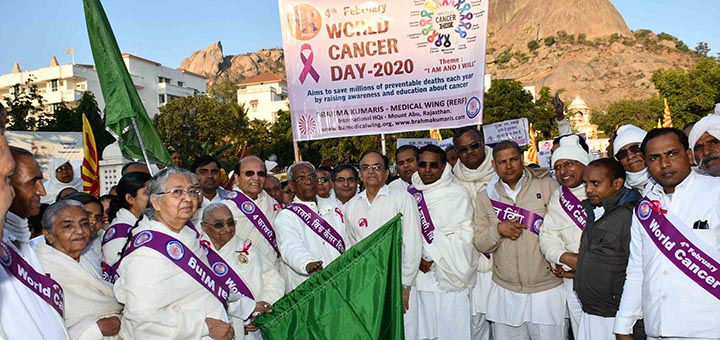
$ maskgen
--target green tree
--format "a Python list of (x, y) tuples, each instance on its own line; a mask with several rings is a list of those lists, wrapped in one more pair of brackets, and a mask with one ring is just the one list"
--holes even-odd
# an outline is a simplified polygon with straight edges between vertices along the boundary
[(105, 121), (102, 113), (98, 105), (95, 97), (93, 93), (85, 91), (78, 105), (74, 110), (80, 118), (84, 114), (85, 114), (92, 129), (99, 157), (102, 158), (102, 153), (106, 146), (115, 142), (115, 138), (111, 135), (105, 127)]
[(237, 86), (238, 82), (230, 79), (224, 79), (219, 82), (210, 88), (209, 93), (220, 101), (224, 103), (237, 103)]
[(533, 98), (532, 94), (523, 89), (522, 85), (519, 81), (504, 79), (494, 80), (484, 99), (484, 109), (483, 124), (489, 124), (502, 121), (526, 117), (541, 138), (548, 138), (557, 134), (557, 129), (553, 120), (554, 118), (553, 108), (550, 104), (551, 95), (549, 88), (545, 87), (541, 89), (537, 102), (533, 102)]
[(660, 96), (667, 99), (672, 115), (674, 125), (681, 127), (687, 123), (696, 121), (712, 111), (715, 103), (720, 102), (720, 62), (712, 58), (700, 57), (696, 65), (688, 71), (673, 69), (658, 69), (653, 74), (652, 81)]
[[(604, 131), (607, 136), (618, 127), (627, 124), (631, 124), (649, 131), (657, 126), (657, 120), (663, 116), (664, 104), (662, 98), (655, 96), (647, 99), (636, 99), (622, 100), (610, 103), (604, 111), (594, 112), (591, 117), (591, 122), (598, 125), (598, 129)], [(676, 127), (679, 124), (675, 123)]]
[(30, 75), (26, 82), (22, 84), (18, 83), (12, 86), (9, 97), (5, 98), (5, 106), (8, 112), (8, 124), (7, 128), (10, 130), (23, 131), (33, 131), (46, 125), (48, 118), (43, 109), (43, 99), (38, 90), (37, 85), (33, 83), (35, 77)]
[(82, 116), (74, 110), (68, 107), (65, 101), (55, 105), (54, 111), (48, 118), (44, 126), (39, 127), (38, 130), (43, 131), (75, 132), (79, 132), (82, 131)]
[(708, 42), (699, 42), (695, 48), (695, 53), (696, 53), (701, 56), (708, 56), (710, 49), (707, 43)]

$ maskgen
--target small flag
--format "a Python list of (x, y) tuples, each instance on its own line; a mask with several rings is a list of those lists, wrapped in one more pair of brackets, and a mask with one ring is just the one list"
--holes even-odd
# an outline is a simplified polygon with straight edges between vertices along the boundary
[(536, 141), (535, 132), (531, 122), (529, 129), (528, 136), (529, 134), (529, 145), (527, 153), (527, 157), (528, 163), (540, 164), (538, 154), (537, 144)]
[(85, 114), (82, 115), (83, 126), (84, 156), (82, 164), (81, 175), (83, 186), (83, 191), (98, 198), (100, 194), (99, 169), (98, 165), (99, 161), (96, 145), (92, 129), (88, 120)]
[(439, 141), (443, 141), (441, 140), (443, 139), (439, 129), (434, 129), (430, 130), (430, 137), (431, 139), (435, 139)]
[(662, 127), (662, 122), (660, 118), (658, 119), (657, 128), (662, 128), (663, 126)]
[(662, 123), (662, 127), (671, 128), (673, 127), (672, 119), (670, 110), (668, 104), (667, 100), (668, 99), (664, 98), (664, 103), (665, 105), (663, 119)]
[(71, 55), (74, 54), (74, 48), (70, 48), (67, 50), (67, 54)]

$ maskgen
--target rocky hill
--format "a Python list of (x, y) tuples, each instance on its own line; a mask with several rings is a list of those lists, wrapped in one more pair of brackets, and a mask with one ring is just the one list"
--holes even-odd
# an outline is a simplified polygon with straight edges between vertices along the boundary
[[(650, 96), (656, 93), (651, 80), (653, 72), (660, 68), (673, 68), (686, 69), (695, 64), (695, 55), (688, 50), (686, 45), (669, 34), (656, 34), (646, 30), (630, 31), (621, 15), (608, 0), (569, 0), (561, 2), (554, 0), (507, 0), (490, 2), (486, 70), (494, 78), (512, 78), (539, 89), (544, 86), (560, 92), (563, 99), (569, 103), (576, 96), (582, 97), (592, 109), (600, 109), (610, 102), (627, 98), (641, 98)], [(281, 75), (285, 72), (283, 49), (263, 49), (252, 53), (236, 55), (224, 55), (221, 43), (217, 42), (183, 60), (180, 67), (208, 76), (210, 86), (223, 79), (238, 81), (268, 71)]]

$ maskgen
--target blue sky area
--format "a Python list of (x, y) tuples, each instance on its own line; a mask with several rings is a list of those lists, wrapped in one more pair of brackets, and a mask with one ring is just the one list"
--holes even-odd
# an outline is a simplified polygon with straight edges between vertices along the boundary
[[(105, 0), (103, 3), (122, 51), (130, 53), (159, 62), (166, 66), (177, 67), (182, 59), (216, 41), (222, 41), (225, 54), (236, 54), (255, 51), (261, 48), (282, 47), (277, 1), (270, 0), (241, 0), (227, 1), (207, 0), (202, 2), (185, 0)], [(60, 1), (34, 0), (15, 1), (3, 0), (3, 17), (0, 21), (0, 74), (9, 73), (14, 63), (19, 62), (24, 71), (48, 66), (52, 55), (56, 56), (61, 64), (70, 63), (71, 57), (65, 53), (70, 47), (75, 49), (75, 63), (93, 64), (85, 25), (82, 0)], [(708, 42), (713, 57), (720, 51), (720, 31), (717, 26), (720, 2), (715, 0), (612, 0), (613, 4), (617, 7), (631, 29), (648, 28), (658, 33), (665, 32), (675, 35), (682, 40), (692, 49), (701, 41)]]

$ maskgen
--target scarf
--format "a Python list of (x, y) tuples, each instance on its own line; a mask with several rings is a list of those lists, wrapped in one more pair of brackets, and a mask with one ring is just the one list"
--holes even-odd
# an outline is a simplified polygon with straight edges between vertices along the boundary
[(29, 243), (30, 241), (31, 232), (30, 232), (27, 218), (22, 218), (11, 212), (7, 213), (5, 228), (4, 226), (4, 234), (3, 239), (10, 241), (16, 241), (20, 243)]
[(626, 179), (625, 186), (629, 188), (638, 190), (638, 191), (642, 192), (650, 177), (649, 176), (647, 168), (645, 168), (638, 172), (626, 172)]
[(496, 174), (492, 166), (492, 149), (486, 146), (485, 147), (485, 159), (477, 169), (468, 169), (462, 162), (458, 161), (453, 168), (453, 173), (457, 179), (463, 182), (479, 182), (486, 183)]

